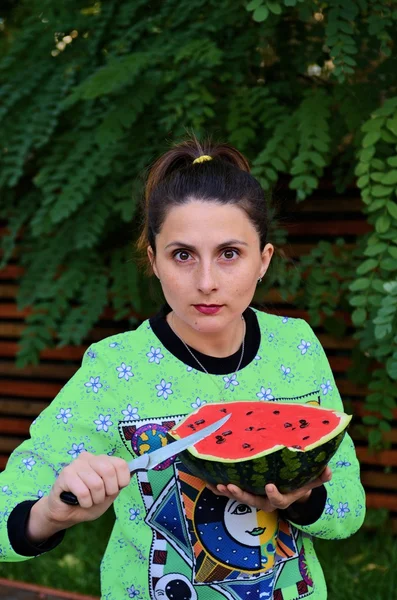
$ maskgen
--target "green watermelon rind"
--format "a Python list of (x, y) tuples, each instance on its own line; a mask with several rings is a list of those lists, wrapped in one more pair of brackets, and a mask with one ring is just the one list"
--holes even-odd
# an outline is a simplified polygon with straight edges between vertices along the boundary
[[(323, 471), (340, 446), (352, 417), (342, 412), (332, 411), (340, 417), (340, 423), (332, 432), (309, 446), (304, 451), (279, 445), (250, 457), (239, 459), (221, 459), (211, 456), (199, 455), (195, 447), (190, 447), (178, 455), (180, 459), (192, 474), (211, 484), (234, 484), (246, 491), (258, 495), (265, 495), (264, 486), (273, 482), (281, 493), (287, 493), (297, 489), (315, 480)], [(312, 406), (310, 408), (315, 410), (323, 408)], [(179, 435), (173, 435), (173, 439), (179, 439)]]
[(342, 431), (324, 444), (317, 448), (304, 452), (292, 450), (286, 447), (272, 453), (269, 461), (269, 455), (257, 457), (253, 460), (230, 463), (220, 462), (195, 457), (188, 449), (178, 456), (192, 474), (211, 484), (234, 484), (246, 491), (258, 495), (265, 495), (264, 486), (273, 482), (281, 493), (287, 493), (295, 490), (315, 480), (323, 471), (338, 449), (346, 432)]

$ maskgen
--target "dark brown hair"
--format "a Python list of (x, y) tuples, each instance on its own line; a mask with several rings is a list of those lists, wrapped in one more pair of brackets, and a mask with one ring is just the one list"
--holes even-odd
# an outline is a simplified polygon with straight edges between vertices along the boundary
[[(258, 233), (260, 240), (260, 247), (262, 251), (266, 243), (269, 225), (268, 211), (263, 190), (257, 180), (251, 175), (248, 161), (239, 151), (229, 144), (213, 144), (209, 141), (200, 143), (194, 136), (176, 145), (156, 160), (149, 172), (145, 189), (144, 224), (138, 243), (138, 248), (145, 253), (149, 244), (156, 253), (155, 239), (160, 230), (169, 209), (174, 206), (185, 204), (193, 199), (201, 201), (236, 205), (244, 210)], [(211, 156), (212, 160), (193, 164), (194, 160), (203, 155)]]

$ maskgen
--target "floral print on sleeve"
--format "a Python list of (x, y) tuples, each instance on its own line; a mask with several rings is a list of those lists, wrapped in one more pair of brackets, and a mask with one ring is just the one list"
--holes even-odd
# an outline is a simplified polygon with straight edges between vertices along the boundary
[[(315, 523), (306, 526), (294, 525), (298, 528), (312, 535), (326, 539), (339, 539), (348, 537), (357, 531), (363, 523), (365, 512), (365, 493), (360, 480), (359, 465), (356, 455), (354, 445), (348, 433), (346, 433), (341, 445), (329, 464), (332, 474), (332, 480), (324, 485), (327, 491), (327, 498), (323, 512), (319, 519)], [(322, 407), (343, 411), (343, 404), (335, 383), (331, 369), (324, 351), (314, 333), (306, 322), (302, 321), (305, 331), (300, 340), (309, 340), (313, 354), (308, 360), (312, 360), (313, 380), (319, 386), (319, 396)]]

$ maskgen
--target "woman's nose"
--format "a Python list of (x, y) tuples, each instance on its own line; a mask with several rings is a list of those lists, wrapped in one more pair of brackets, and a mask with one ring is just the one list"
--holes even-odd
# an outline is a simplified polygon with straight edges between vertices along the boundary
[(197, 286), (200, 291), (206, 294), (208, 294), (217, 289), (218, 285), (214, 265), (210, 264), (201, 264), (198, 270), (197, 275)]

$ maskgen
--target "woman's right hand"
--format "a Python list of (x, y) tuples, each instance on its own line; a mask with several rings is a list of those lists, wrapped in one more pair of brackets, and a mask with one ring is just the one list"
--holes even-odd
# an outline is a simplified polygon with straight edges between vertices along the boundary
[[(65, 529), (80, 522), (96, 520), (107, 510), (117, 497), (121, 490), (129, 484), (131, 477), (127, 461), (117, 457), (102, 455), (94, 455), (88, 452), (83, 452), (61, 471), (52, 488), (49, 495), (42, 498), (32, 507), (33, 519), (35, 514), (49, 523), (53, 524), (55, 530)], [(80, 505), (74, 506), (66, 504), (60, 499), (60, 494), (64, 491), (72, 492), (77, 498)], [(30, 523), (29, 528), (32, 538), (37, 537), (34, 533), (34, 523)]]

